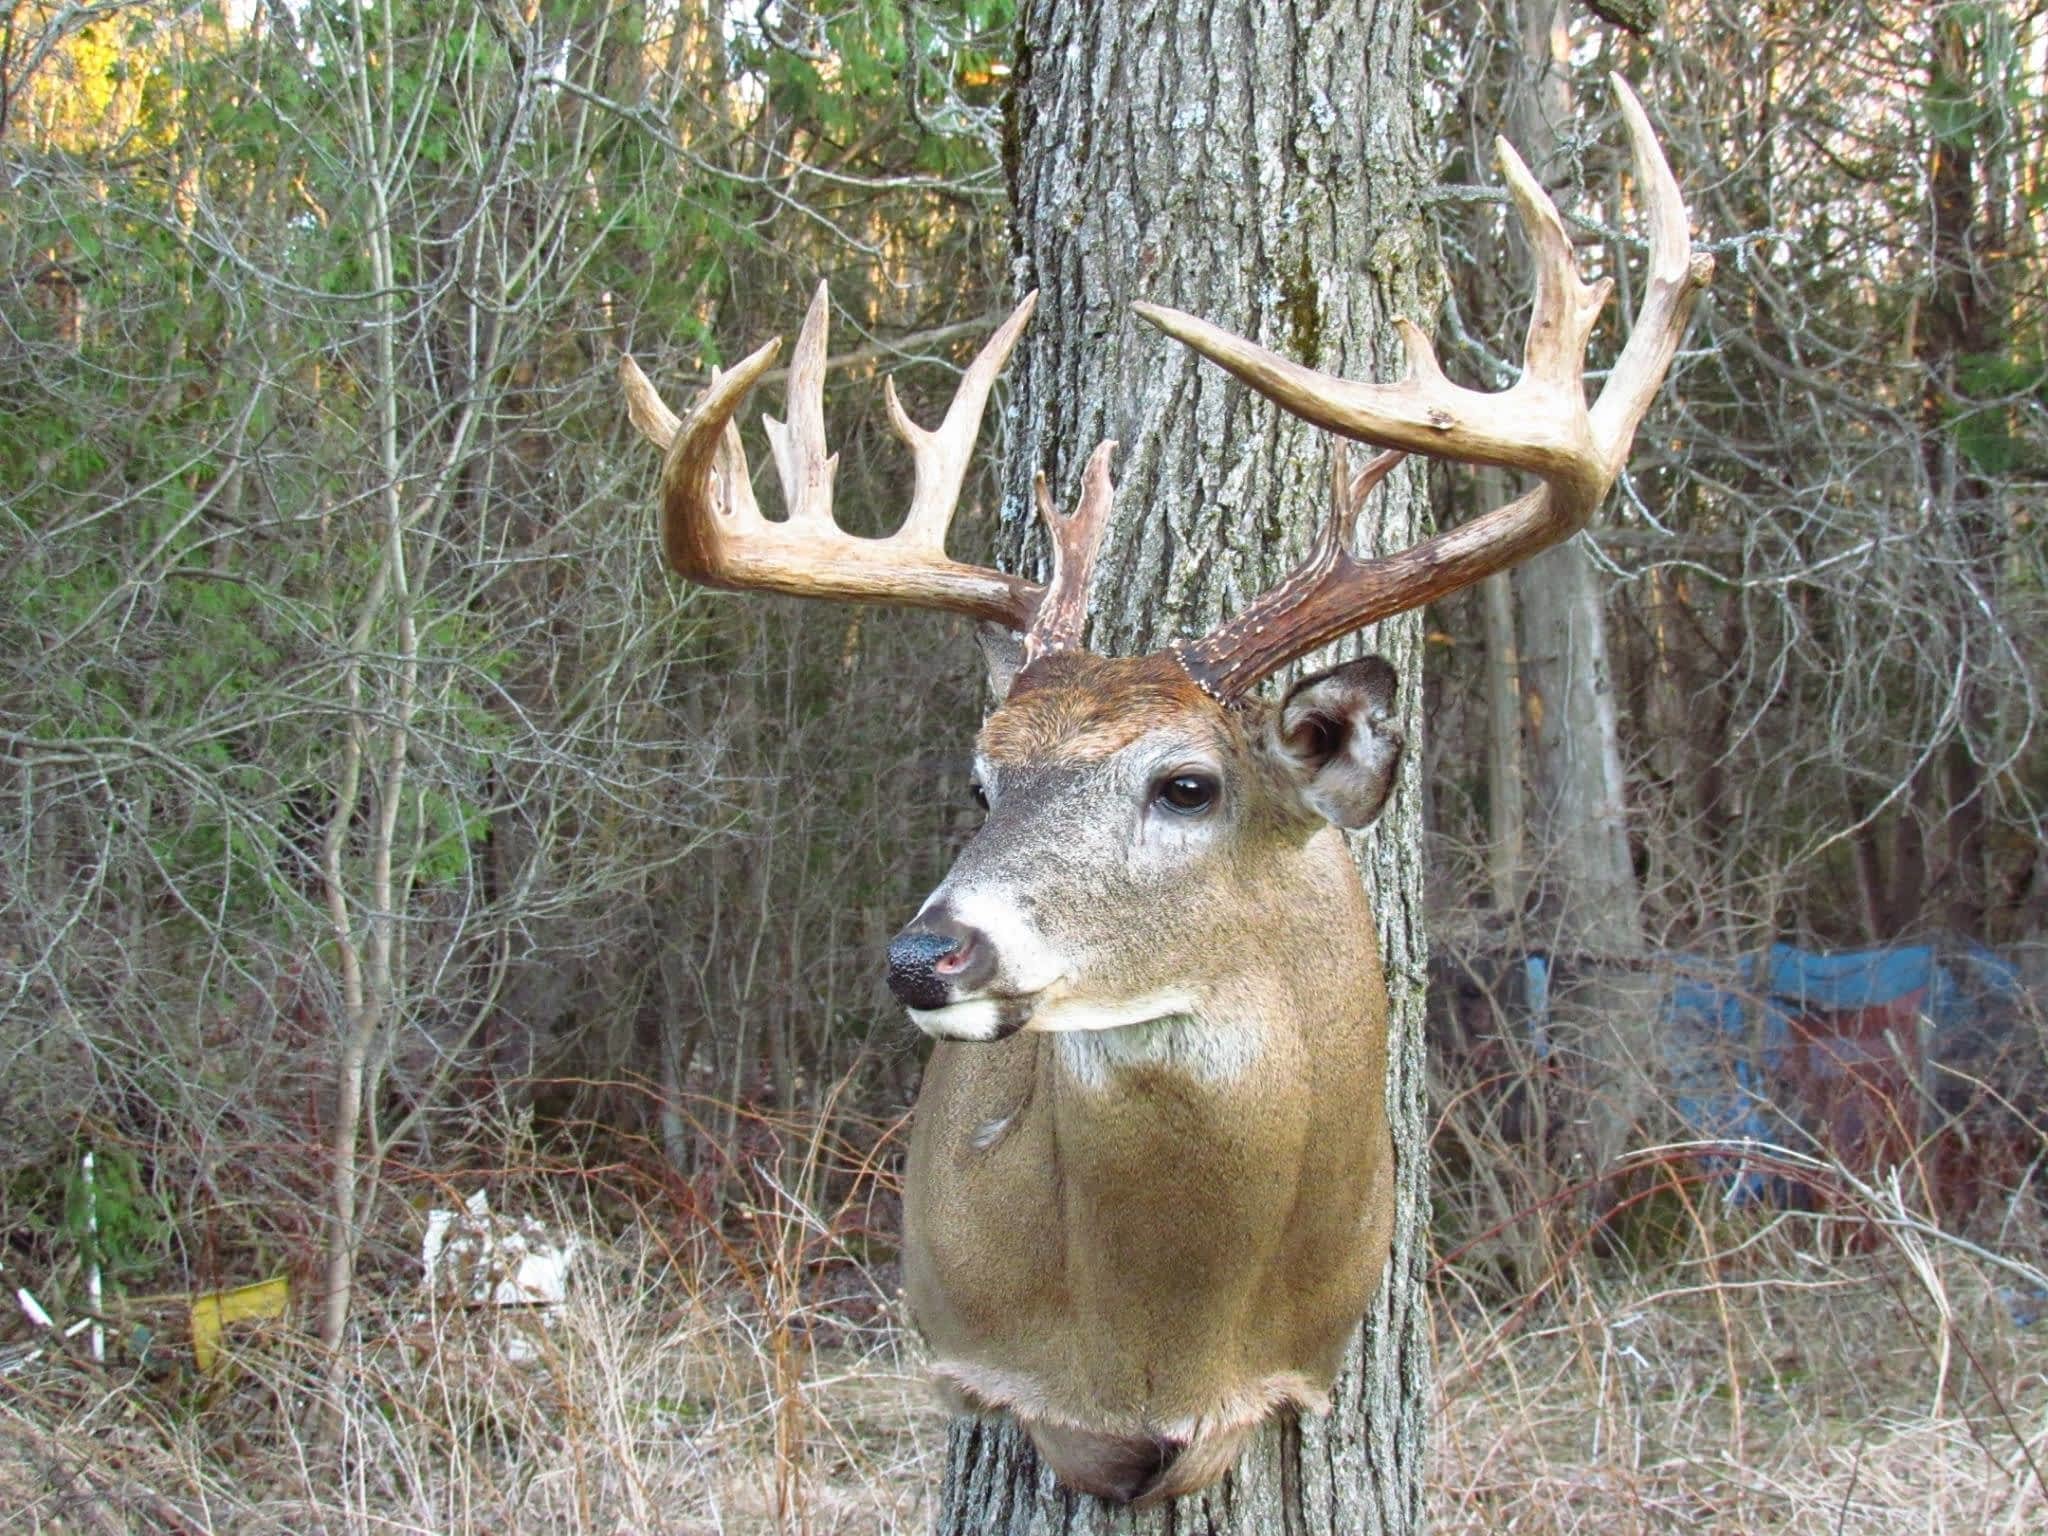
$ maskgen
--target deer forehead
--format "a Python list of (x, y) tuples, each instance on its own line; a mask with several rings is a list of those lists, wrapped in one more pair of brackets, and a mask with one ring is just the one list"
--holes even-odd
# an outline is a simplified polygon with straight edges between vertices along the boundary
[(1149, 736), (1169, 731), (1184, 737), (1187, 747), (1228, 757), (1247, 745), (1245, 722), (1198, 687), (1169, 653), (1136, 658), (1107, 658), (1084, 652), (1059, 652), (1041, 659), (1019, 675), (1007, 700), (984, 725), (978, 741), (979, 755), (997, 766), (1083, 765), (1102, 762)]

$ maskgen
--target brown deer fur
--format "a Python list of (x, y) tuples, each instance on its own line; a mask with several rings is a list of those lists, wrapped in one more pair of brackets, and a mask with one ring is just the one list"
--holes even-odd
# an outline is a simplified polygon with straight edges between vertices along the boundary
[(1224, 708), (1178, 675), (1170, 656), (1121, 661), (1071, 654), (1035, 666), (981, 733), (982, 754), (1000, 770), (1100, 759), (1161, 730), (1216, 744), (1239, 809), (1226, 838), (1203, 854), (1216, 867), (1176, 879), (1177, 900), (1158, 924), (1131, 910), (1061, 913), (1062, 926), (1136, 928), (1136, 965), (1167, 950), (1196, 998), (1191, 1015), (1113, 1031), (1152, 1039), (1118, 1043), (1105, 1070), (1105, 1031), (1023, 1032), (994, 1043), (940, 1041), (931, 1058), (912, 1135), (905, 1216), (907, 1300), (934, 1353), (934, 1371), (963, 1407), (1014, 1411), (1064, 1482), (1114, 1498), (1165, 1497), (1220, 1477), (1247, 1428), (1281, 1408), (1319, 1410), (1386, 1260), (1392, 1222), (1393, 1154), (1385, 1113), (1385, 995), (1371, 912), (1340, 834), (1307, 814), (1261, 750), (1268, 710)]

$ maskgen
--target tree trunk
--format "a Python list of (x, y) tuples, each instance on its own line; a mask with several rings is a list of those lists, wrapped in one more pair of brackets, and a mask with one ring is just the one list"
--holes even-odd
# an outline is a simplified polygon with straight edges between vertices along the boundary
[(1528, 847), (1542, 892), (1539, 905), (1549, 930), (1566, 946), (1602, 955), (1633, 954), (1642, 944), (1640, 900), (1627, 833), (1615, 693), (1601, 596), (1585, 545), (1575, 539), (1537, 556), (1516, 573), (1523, 641), (1521, 679), (1530, 728), (1536, 822)]
[[(1526, 823), (1519, 654), (1517, 650), (1511, 574), (1501, 571), (1481, 583), (1485, 634), (1485, 690), (1487, 725), (1488, 881), (1495, 914), (1501, 922), (1511, 922), (1521, 914), (1525, 874), (1524, 839)], [(1489, 473), (1483, 480), (1504, 482), (1506, 477)], [(1506, 495), (1481, 505), (1501, 505)]]
[[(1528, 852), (1539, 868), (1539, 908), (1564, 946), (1608, 954), (1634, 953), (1642, 944), (1640, 897), (1628, 842), (1615, 694), (1602, 600), (1586, 543), (1575, 537), (1516, 568), (1512, 578), (1522, 626), (1521, 680), (1528, 719), (1536, 821)], [(1509, 134), (1540, 180), (1556, 181), (1559, 140), (1572, 115), (1565, 0), (1525, 0), (1521, 18), (1521, 74), (1509, 96)]]
[[(1039, 0), (1021, 15), (1010, 145), (1017, 287), (1041, 289), (1039, 315), (1020, 352), (1007, 511), (1014, 529), (1025, 528), (1035, 469), (1070, 506), (1082, 463), (1100, 438), (1119, 439), (1117, 516), (1095, 580), (1091, 647), (1130, 655), (1203, 630), (1279, 577), (1305, 547), (1327, 506), (1329, 448), (1317, 435), (1134, 321), (1128, 303), (1141, 296), (1197, 312), (1308, 363), (1359, 377), (1398, 377), (1403, 358), (1389, 321), (1431, 313), (1423, 288), (1433, 278), (1419, 217), (1410, 0), (1350, 0), (1312, 18), (1197, 0), (1111, 6)], [(1330, 1416), (1267, 1426), (1223, 1483), (1164, 1509), (1135, 1513), (1057, 1489), (1024, 1437), (1004, 1420), (956, 1421), (936, 1529), (949, 1534), (1411, 1532), (1419, 1522), (1421, 1449), (1429, 1400), (1421, 1034), (1423, 944), (1417, 753), (1411, 752), (1395, 800), (1357, 850), (1377, 915), (1392, 997), (1389, 1111), (1397, 1144), (1398, 1213), (1389, 1274), (1338, 1383)], [(1414, 541), (1422, 508), (1418, 475), (1401, 473), (1366, 517), (1368, 543), (1387, 549)], [(1417, 728), (1419, 625), (1404, 617), (1368, 637), (1402, 672), (1411, 741)]]
[[(1525, 904), (1535, 920), (1534, 941), (1557, 950), (1548, 1027), (1564, 1058), (1579, 1063), (1582, 1090), (1598, 1112), (1572, 1116), (1570, 1138), (1597, 1177), (1638, 1137), (1665, 1046), (1653, 1036), (1658, 987), (1652, 975), (1628, 963), (1643, 947), (1641, 896), (1628, 833), (1615, 681), (1601, 590), (1586, 538), (1574, 536), (1510, 572), (1522, 643), (1518, 660), (1530, 779), (1523, 851), (1530, 884)], [(1520, 0), (1510, 11), (1519, 40), (1505, 94), (1507, 133), (1540, 181), (1556, 187), (1568, 180), (1562, 152), (1574, 122), (1568, 0)], [(1509, 266), (1526, 292), (1529, 263), (1519, 246)], [(1592, 1187), (1595, 1210), (1604, 1210), (1614, 1195), (1603, 1177)]]
[[(1946, 8), (1935, 19), (1928, 110), (1932, 130), (1928, 169), (1932, 289), (1921, 332), (1923, 460), (1936, 521), (1954, 530), (1958, 551), (1978, 591), (1993, 604), (1999, 591), (2003, 533), (1992, 487), (1959, 442), (1960, 425), (1974, 412), (1980, 417), (1973, 430), (1983, 436), (1985, 421), (2004, 417), (1971, 400), (1964, 370), (2004, 355), (2002, 302), (1996, 275), (2003, 267), (1998, 231), (1980, 216), (1980, 135), (1997, 143), (1996, 118), (1980, 84), (1974, 17)], [(1943, 749), (1943, 927), (1957, 937), (1984, 940), (1989, 901), (1987, 786), (1976, 743), (1993, 738), (1992, 701), (1976, 666), (1962, 668), (1957, 683), (1957, 733)], [(1947, 621), (1963, 625), (1961, 648), (1969, 644), (1967, 617)]]

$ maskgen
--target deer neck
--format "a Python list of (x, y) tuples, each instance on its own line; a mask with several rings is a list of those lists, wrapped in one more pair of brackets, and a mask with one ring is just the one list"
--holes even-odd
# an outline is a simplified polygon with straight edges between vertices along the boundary
[(1053, 1056), (1064, 1076), (1081, 1090), (1105, 1090), (1122, 1073), (1146, 1069), (1179, 1073), (1205, 1085), (1222, 1086), (1238, 1081), (1251, 1069), (1262, 1049), (1265, 1031), (1255, 1023), (1215, 1020), (1186, 1011), (1114, 1028), (1060, 1032), (1052, 1042)]

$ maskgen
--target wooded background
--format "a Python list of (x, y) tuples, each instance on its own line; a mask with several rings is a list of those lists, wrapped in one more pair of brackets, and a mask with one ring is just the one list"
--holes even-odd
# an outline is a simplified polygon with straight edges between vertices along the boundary
[[(192, 1291), (292, 1268), (325, 1297), (317, 1331), (343, 1342), (359, 1265), (383, 1277), (416, 1240), (406, 1218), (462, 1170), (621, 1167), (727, 1241), (775, 1188), (823, 1201), (891, 1153), (921, 1047), (882, 987), (881, 950), (975, 825), (965, 754), (981, 705), (980, 663), (962, 622), (697, 591), (661, 573), (650, 510), (654, 460), (626, 427), (613, 370), (627, 349), (670, 396), (794, 324), (820, 277), (836, 304), (827, 407), (843, 523), (886, 532), (908, 477), (880, 403), (883, 373), (924, 420), (1009, 303), (1012, 0), (850, 0), (840, 9), (625, 0), (427, 4), (5, 1), (0, 20), (0, 1253), (63, 1293), (87, 1251), (131, 1288)], [(1489, 146), (1512, 137), (1632, 313), (1625, 149), (1603, 78), (1619, 71), (1647, 103), (1719, 275), (1610, 504), (1586, 537), (1428, 613), (1422, 706), (1429, 929), (1454, 951), (1539, 949), (1625, 969), (1648, 956), (1932, 940), (2028, 955), (2048, 925), (2041, 522), (2048, 500), (2048, 33), (2038, 4), (1459, 1), (1426, 7), (1419, 29), (1432, 329), (1453, 378), (1492, 388), (1513, 376), (1526, 297)], [(1022, 485), (998, 483), (1006, 415), (994, 410), (954, 540), (966, 558), (1025, 538)], [(1430, 473), (1442, 524), (1504, 500), (1496, 476)], [(97, 1148), (99, 1218), (83, 1228), (77, 1169)], [(888, 1229), (886, 1179), (857, 1195), (875, 1234)], [(1321, 316), (1300, 293), (1300, 351), (1315, 355)], [(1596, 338), (1589, 382), (1621, 341), (1613, 318)]]

